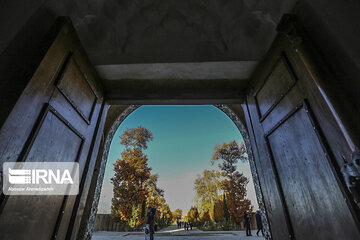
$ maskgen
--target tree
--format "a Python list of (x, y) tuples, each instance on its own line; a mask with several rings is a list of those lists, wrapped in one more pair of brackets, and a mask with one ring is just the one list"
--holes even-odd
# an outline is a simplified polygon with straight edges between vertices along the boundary
[(158, 174), (151, 174), (149, 178), (146, 183), (147, 197), (147, 202), (146, 200), (147, 207), (152, 207), (157, 209), (155, 218), (158, 219), (161, 214), (160, 209), (161, 206), (165, 204), (166, 204), (166, 202), (164, 198), (164, 192), (162, 189), (158, 188), (157, 184), (158, 178)]
[(194, 198), (198, 209), (201, 209), (201, 212), (209, 212), (213, 220), (214, 220), (212, 215), (214, 206), (216, 200), (220, 198), (222, 190), (221, 187), (221, 183), (220, 179), (221, 175), (220, 173), (214, 170), (204, 170), (201, 175), (198, 175), (194, 183), (194, 189), (196, 193)]
[(222, 160), (223, 161), (217, 165), (221, 169), (221, 174), (223, 178), (221, 182), (221, 187), (224, 191), (226, 199), (222, 202), (226, 202), (228, 206), (230, 217), (230, 219), (233, 223), (240, 224), (242, 220), (242, 215), (245, 210), (251, 210), (251, 204), (250, 200), (246, 199), (246, 187), (248, 183), (248, 179), (241, 173), (237, 171), (237, 164), (239, 160), (244, 162), (247, 161), (247, 154), (245, 144), (243, 141), (240, 145), (235, 141), (231, 141), (228, 143), (224, 143), (220, 145), (215, 146), (213, 155), (211, 163), (214, 164), (214, 162), (218, 160)]
[(151, 206), (157, 209), (156, 213), (155, 218), (159, 223), (159, 227), (162, 227), (171, 223), (172, 219), (172, 214), (170, 209), (164, 197), (164, 191), (157, 186), (158, 176), (158, 174), (151, 174), (149, 178), (146, 183), (146, 187), (148, 195), (147, 196), (147, 207)]
[(227, 195), (227, 200), (229, 207), (230, 216), (233, 222), (237, 223), (235, 224), (240, 224), (243, 220), (242, 216), (245, 210), (251, 212), (252, 208), (250, 200), (246, 198), (247, 193), (246, 190), (246, 186), (248, 183), (248, 179), (242, 174), (238, 172), (237, 172), (235, 173), (234, 174), (234, 183), (228, 188), (232, 188), (231, 192), (232, 193)]
[(145, 220), (146, 216), (146, 202), (144, 199), (141, 206), (141, 217), (143, 221)]
[(139, 220), (140, 212), (139, 206), (136, 201), (135, 203), (134, 201), (134, 205), (133, 203), (131, 213), (128, 223), (129, 221), (129, 226), (133, 228), (134, 228), (138, 225), (140, 218)]
[(121, 142), (119, 143), (123, 145), (127, 148), (131, 148), (129, 147), (135, 148), (141, 150), (146, 150), (147, 148), (147, 143), (153, 140), (153, 136), (151, 132), (151, 131), (141, 126), (139, 126), (136, 128), (126, 129), (122, 135), (120, 136)]
[(114, 169), (115, 173), (112, 179), (114, 196), (112, 202), (111, 212), (115, 219), (128, 222), (130, 227), (135, 228), (144, 222), (146, 217), (146, 209), (150, 206), (157, 209), (155, 218), (158, 222), (160, 227), (170, 224), (172, 219), (172, 214), (168, 205), (164, 197), (164, 191), (157, 187), (158, 174), (151, 174), (151, 169), (148, 165), (147, 155), (143, 151), (147, 149), (149, 141), (153, 139), (152, 133), (146, 128), (140, 126), (129, 130), (128, 127), (120, 137), (120, 143), (124, 145), (125, 149), (121, 154), (121, 158), (114, 163)]
[(205, 222), (211, 221), (210, 220), (210, 215), (209, 211), (204, 211), (200, 213), (199, 218), (200, 216), (200, 221)]
[(196, 222), (198, 221), (199, 213), (197, 208), (193, 206), (193, 208), (192, 206), (188, 212), (187, 217), (188, 221)]
[(213, 220), (216, 222), (222, 222), (224, 219), (224, 214), (223, 201), (220, 199), (216, 200), (216, 201), (214, 205), (213, 212)]
[(173, 219), (174, 222), (178, 221), (182, 219), (182, 211), (181, 209), (177, 209), (172, 213)]
[(224, 219), (225, 221), (229, 221), (230, 219), (230, 215), (227, 205), (225, 195), (224, 193), (223, 198), (223, 207)]
[(149, 180), (151, 168), (148, 165), (148, 161), (147, 157), (143, 152), (147, 147), (147, 143), (152, 140), (152, 135), (150, 131), (140, 126), (134, 129), (127, 129), (120, 137), (120, 143), (124, 145), (125, 149), (121, 154), (121, 158), (114, 163), (114, 177), (111, 179), (114, 186), (113, 190), (114, 196), (112, 202), (111, 212), (115, 219), (124, 221), (128, 221), (131, 226), (135, 226), (141, 223), (142, 220), (141, 215), (145, 215), (139, 210), (143, 210), (141, 206), (146, 199), (148, 193), (147, 188), (145, 183)]
[(243, 162), (247, 162), (247, 154), (246, 147), (244, 141), (242, 141), (240, 145), (234, 140), (228, 143), (218, 144), (214, 147), (214, 152), (212, 156), (211, 165), (212, 163), (213, 165), (216, 160), (223, 160), (222, 162), (218, 164), (219, 168), (224, 172), (231, 175), (232, 173), (236, 171), (236, 164), (237, 164), (239, 160)]
[(157, 186), (158, 178), (159, 177), (158, 174), (151, 174), (149, 178), (147, 180), (145, 184), (148, 195), (147, 203), (151, 206), (152, 202), (154, 204), (156, 204), (156, 198), (159, 198), (164, 196), (164, 191)]

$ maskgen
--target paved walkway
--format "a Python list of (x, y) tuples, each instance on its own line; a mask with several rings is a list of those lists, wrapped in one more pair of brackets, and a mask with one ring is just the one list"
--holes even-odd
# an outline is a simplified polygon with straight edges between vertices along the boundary
[[(264, 240), (265, 238), (256, 236), (256, 232), (252, 231), (253, 236), (249, 237), (245, 236), (245, 231), (202, 231), (194, 227), (193, 230), (183, 230), (185, 228), (177, 229), (176, 225), (172, 225), (160, 231), (155, 233), (155, 239), (162, 240), (214, 240), (218, 239), (227, 240)], [(144, 232), (106, 232), (102, 231), (100, 232), (94, 232), (92, 240), (144, 240)]]

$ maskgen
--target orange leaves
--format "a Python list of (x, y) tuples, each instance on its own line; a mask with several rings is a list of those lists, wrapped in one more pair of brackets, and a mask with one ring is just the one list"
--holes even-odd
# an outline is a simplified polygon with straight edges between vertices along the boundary
[(211, 217), (210, 219), (210, 215), (209, 211), (205, 211), (201, 213), (200, 216), (200, 221), (205, 222), (210, 221)]
[[(252, 209), (250, 200), (246, 199), (246, 187), (248, 183), (248, 179), (241, 173), (237, 171), (237, 164), (239, 160), (244, 162), (247, 161), (247, 153), (244, 141), (239, 144), (235, 141), (231, 141), (228, 143), (223, 143), (215, 146), (211, 161), (211, 165), (220, 160), (218, 166), (220, 171), (210, 170), (206, 170), (196, 179), (194, 189), (196, 192), (195, 200), (199, 208), (202, 212), (202, 216), (207, 212), (212, 220), (217, 222), (224, 221), (230, 217), (231, 223), (239, 224), (242, 220), (243, 211)], [(226, 197), (221, 200), (221, 195), (219, 195), (224, 193)]]
[(187, 215), (187, 217), (188, 221), (195, 222), (197, 222), (199, 217), (199, 213), (197, 208), (195, 207), (191, 207)]
[(131, 217), (131, 223), (135, 226), (143, 220), (139, 216), (141, 212), (140, 210), (141, 204), (146, 198), (148, 194), (146, 183), (149, 179), (151, 169), (148, 165), (148, 160), (146, 154), (143, 153), (143, 149), (146, 149), (148, 141), (152, 140), (152, 135), (150, 131), (145, 128), (142, 127), (134, 129), (128, 129), (120, 136), (121, 140), (121, 143), (125, 145), (125, 149), (121, 154), (121, 158), (114, 163), (114, 177), (111, 179), (114, 186), (113, 193), (114, 191), (114, 197), (112, 200), (112, 213), (115, 218), (129, 222)]
[(223, 201), (219, 199), (217, 200), (216, 201), (214, 205), (213, 212), (213, 220), (217, 222), (223, 221), (224, 219), (223, 202)]
[(148, 206), (153, 207), (157, 209), (155, 218), (167, 219), (171, 220), (171, 212), (163, 196), (163, 191), (157, 187), (157, 182), (158, 176), (155, 174), (151, 175), (151, 169), (148, 165), (148, 160), (147, 155), (143, 152), (147, 147), (147, 143), (153, 139), (152, 134), (148, 129), (140, 126), (132, 129), (128, 129), (120, 136), (121, 144), (125, 145), (125, 149), (121, 154), (121, 158), (114, 163), (114, 177), (112, 178), (114, 197), (112, 200), (112, 215), (119, 220), (127, 221), (130, 226), (135, 228), (144, 222), (145, 218), (145, 212)]
[(173, 221), (178, 221), (182, 219), (182, 210), (180, 209), (176, 209), (173, 213), (172, 211)]

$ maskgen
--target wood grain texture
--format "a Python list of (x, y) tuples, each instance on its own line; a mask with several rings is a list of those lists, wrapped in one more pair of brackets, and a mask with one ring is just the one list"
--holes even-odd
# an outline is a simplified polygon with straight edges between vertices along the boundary
[[(247, 107), (248, 113), (247, 122), (253, 130), (250, 131), (252, 146), (258, 154), (256, 160), (259, 175), (272, 233), (274, 239), (358, 239), (360, 235), (358, 217), (358, 210), (354, 205), (344, 185), (339, 170), (344, 163), (344, 158), (350, 154), (351, 150), (333, 112), (324, 96), (326, 89), (322, 89), (317, 85), (322, 75), (315, 65), (315, 61), (304, 62), (301, 51), (308, 51), (300, 36), (292, 35), (295, 31), (289, 31), (289, 35), (279, 34), (268, 54), (253, 76), (249, 89), (247, 100)], [(282, 56), (286, 56), (288, 66), (280, 71), (276, 64)], [(296, 79), (295, 85), (289, 88), (289, 83)], [(269, 77), (272, 82), (277, 84), (265, 84)], [(309, 63), (312, 70), (318, 72), (309, 72)], [(264, 93), (259, 100), (258, 93)]]
[(79, 195), (75, 196), (7, 196), (1, 195), (0, 212), (0, 227), (1, 237), (7, 239), (75, 239), (82, 213), (81, 205), (85, 204), (94, 166), (94, 146), (101, 138), (96, 136), (101, 132), (102, 125), (100, 125), (103, 107), (103, 92), (99, 79), (82, 48), (73, 28), (67, 19), (60, 19), (62, 24), (54, 41), (18, 101), (15, 107), (8, 117), (0, 133), (0, 151), (1, 161), (59, 161), (78, 162), (80, 167), (80, 184)]
[[(279, 176), (281, 188), (283, 189), (285, 202), (288, 208), (289, 216), (294, 232), (295, 239), (350, 239), (354, 236), (355, 222), (348, 219), (351, 213), (343, 197), (330, 166), (327, 157), (330, 154), (323, 148), (322, 143), (316, 132), (316, 128), (309, 112), (310, 110), (305, 105), (290, 114), (287, 119), (283, 119), (280, 125), (276, 126), (266, 137), (268, 142), (271, 154), (275, 162), (275, 167)], [(336, 219), (336, 221), (329, 221), (329, 219)]]
[(97, 98), (95, 94), (84, 75), (80, 69), (74, 58), (70, 55), (67, 61), (65, 69), (56, 85), (59, 90), (72, 105), (77, 112), (82, 116), (87, 123), (90, 123), (92, 114)]
[(262, 86), (255, 95), (257, 103), (258, 109), (261, 119), (261, 121), (271, 112), (287, 93), (294, 86), (296, 82), (296, 78), (291, 69), (285, 55), (282, 54), (277, 61), (273, 69), (273, 70), (265, 80)]

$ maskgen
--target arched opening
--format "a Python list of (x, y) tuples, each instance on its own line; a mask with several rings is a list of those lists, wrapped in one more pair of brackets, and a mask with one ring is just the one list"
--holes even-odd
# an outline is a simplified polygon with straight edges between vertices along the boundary
[[(110, 147), (116, 132), (125, 119), (129, 116), (142, 105), (132, 105), (128, 106), (112, 106), (109, 111), (107, 119), (113, 119), (109, 121), (108, 131), (106, 132), (105, 139), (103, 146), (100, 150), (102, 153), (101, 163), (97, 180), (95, 193), (92, 204), (92, 209), (87, 228), (87, 237), (91, 237), (98, 208), (105, 171), (109, 154)], [(253, 155), (247, 130), (243, 122), (244, 120), (242, 116), (243, 112), (241, 106), (218, 104), (219, 105), (212, 105), (221, 111), (233, 122), (240, 134), (246, 146), (248, 158), (248, 162), (251, 172), (251, 177), (250, 181), (253, 183), (256, 200), (256, 208), (259, 209), (262, 215), (265, 235), (270, 235), (270, 231), (263, 201), (263, 198), (256, 169)]]
[[(292, 3), (272, 4), (268, 1), (246, 2), (243, 9), (234, 6), (239, 1), (227, 1), (223, 4), (205, 4), (201, 1), (188, 1), (189, 5), (180, 2), (168, 8), (164, 6), (174, 1), (163, 1), (162, 16), (152, 13), (160, 8), (147, 1), (133, 1), (131, 11), (127, 11), (130, 5), (104, 1), (104, 5), (96, 1), (79, 6), (79, 1), (64, 1), (64, 6), (56, 0), (19, 9), (18, 4), (9, 4), (3, 10), (8, 21), (2, 32), (6, 39), (1, 46), (2, 80), (0, 126), (0, 144), (1, 162), (31, 162), (32, 153), (41, 153), (49, 159), (55, 156), (57, 161), (81, 162), (82, 170), (80, 194), (73, 197), (60, 196), (49, 199), (0, 196), (0, 231), (5, 239), (66, 239), (83, 238), (85, 232), (90, 236), (95, 213), (100, 192), (104, 167), (114, 125), (120, 117), (124, 119), (134, 106), (120, 106), (115, 104), (182, 104), (244, 104), (246, 123), (251, 142), (254, 175), (258, 176), (271, 228), (273, 239), (358, 239), (360, 234), (358, 195), (348, 180), (360, 175), (353, 170), (352, 175), (341, 170), (358, 163), (359, 139), (359, 104), (356, 60), (360, 52), (354, 39), (359, 6), (355, 3), (344, 6), (338, 1), (318, 1), (300, 0), (294, 10)], [(187, 70), (177, 79), (166, 70), (163, 78), (154, 75), (151, 80), (142, 63), (149, 63), (149, 70), (172, 66)], [(70, 16), (74, 22), (75, 30), (69, 20), (60, 19), (50, 33), (46, 34), (56, 16)], [(227, 105), (243, 126), (245, 122), (233, 105)], [(280, 15), (289, 11), (296, 15), (285, 15), (280, 22)], [(135, 32), (126, 30), (128, 25), (135, 28)], [(143, 13), (154, 20), (139, 17)], [(180, 18), (179, 11), (189, 12)], [(236, 16), (228, 22), (229, 13)], [(107, 74), (99, 77), (96, 70)], [(188, 34), (187, 41), (179, 37)], [(108, 104), (112, 105), (107, 118)], [(182, 23), (191, 23), (189, 29)], [(268, 49), (277, 32), (277, 37)], [(80, 41), (76, 36), (76, 32), (80, 34)], [(27, 14), (20, 13), (26, 8)], [(218, 22), (225, 19), (224, 25)]]

